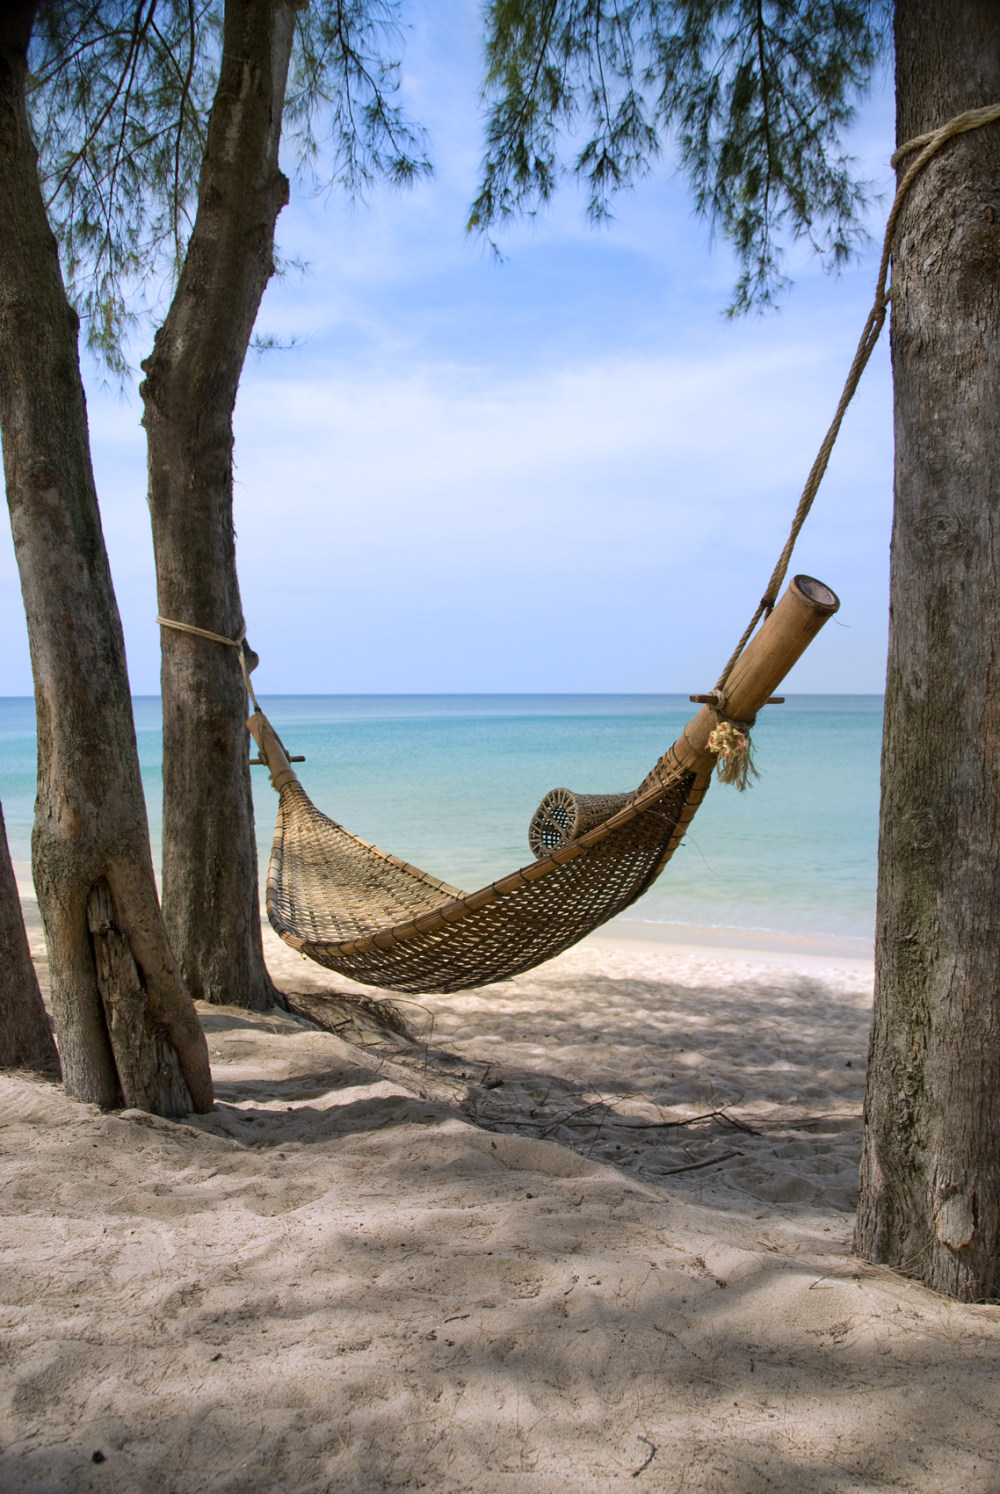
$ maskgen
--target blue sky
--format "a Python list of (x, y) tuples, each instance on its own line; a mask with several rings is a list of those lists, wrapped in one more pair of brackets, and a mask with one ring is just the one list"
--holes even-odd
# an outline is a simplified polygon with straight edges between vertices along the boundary
[[(828, 424), (872, 297), (876, 248), (836, 278), (799, 252), (788, 262), (796, 283), (778, 314), (730, 323), (722, 315), (737, 273), (728, 251), (693, 214), (687, 188), (668, 163), (616, 204), (616, 222), (598, 232), (586, 225), (571, 182), (543, 216), (501, 234), (502, 265), (463, 232), (481, 155), (477, 76), (477, 6), (443, 2), (425, 11), (406, 39), (405, 99), (429, 130), (436, 175), (407, 194), (376, 192), (365, 206), (308, 194), (299, 184), (278, 225), (281, 252), (310, 264), (269, 286), (257, 328), (298, 346), (248, 358), (236, 419), (238, 561), (250, 639), (261, 656), (259, 692), (700, 691), (710, 687), (762, 591), (814, 455)], [(843, 606), (788, 682), (798, 691), (881, 691), (884, 677), (892, 455), (887, 339), (867, 371), (792, 566), (831, 583)], [(105, 528), (136, 694), (157, 691), (159, 643), (138, 395), (104, 389), (97, 369), (86, 368), (92, 443)], [(892, 90), (880, 83), (860, 112), (851, 148), (883, 199), (872, 206), (871, 229), (879, 237), (891, 184)], [(0, 538), (0, 695), (30, 694), (30, 671), (9, 532)]]

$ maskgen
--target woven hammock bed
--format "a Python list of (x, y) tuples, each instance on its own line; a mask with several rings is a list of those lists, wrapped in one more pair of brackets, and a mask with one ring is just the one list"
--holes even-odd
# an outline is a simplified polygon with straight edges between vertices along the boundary
[(708, 787), (719, 756), (717, 729), (722, 721), (745, 729), (840, 602), (831, 590), (815, 579), (798, 575), (732, 666), (722, 689), (700, 710), (634, 793), (614, 795), (581, 795), (559, 788), (546, 796), (531, 822), (529, 841), (536, 860), (469, 895), (360, 839), (312, 805), (268, 719), (257, 709), (248, 724), (280, 797), (265, 903), (271, 924), (285, 943), (323, 966), (367, 984), (407, 993), (445, 993), (508, 978), (555, 956), (635, 902), (654, 882), (679, 844)]

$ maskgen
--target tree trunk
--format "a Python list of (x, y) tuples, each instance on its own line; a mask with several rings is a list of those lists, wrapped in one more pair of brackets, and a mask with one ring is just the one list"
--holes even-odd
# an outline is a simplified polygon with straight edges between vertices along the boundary
[(0, 1068), (27, 1068), (43, 1074), (59, 1074), (59, 1062), (30, 953), (6, 837), (3, 815), (0, 808)]
[[(261, 298), (273, 268), (274, 228), (288, 195), (288, 183), (278, 168), (278, 149), (288, 65), (297, 6), (289, 0), (227, 0), (220, 78), (209, 124), (196, 219), (176, 292), (145, 369), (143, 393), (149, 456), (149, 485), (160, 615), (236, 639), (243, 623), (235, 560), (233, 516), (233, 415), (238, 383)], [(187, 986), (196, 997), (262, 1010), (279, 999), (264, 968), (246, 722), (247, 703), (236, 650), (164, 627), (161, 676), (164, 756), (163, 903), (168, 930)]]
[[(891, 285), (896, 452), (890, 636), (884, 745), (875, 1003), (856, 1242), (860, 1254), (921, 1278), (930, 1287), (968, 1301), (994, 1297), (1000, 1290), (1000, 519), (996, 455), (1000, 401), (1000, 124), (995, 123), (949, 142), (914, 184), (897, 232)], [(898, 135), (900, 142), (940, 125), (961, 111), (1000, 100), (1000, 9), (994, 0), (896, 0)]]
[[(55, 241), (45, 214), (25, 105), (26, 51), (36, 6), (17, 0), (0, 9), (0, 422), (11, 523), (26, 613), (36, 697), (39, 771), (33, 854), (35, 882), (48, 945), (53, 1005), (65, 1084), (71, 1094), (99, 1104), (161, 1108), (164, 1075), (151, 1086), (135, 1085), (134, 1051), (154, 1041), (159, 1064), (170, 1068), (171, 1110), (213, 1107), (206, 1042), (167, 945), (155, 889), (121, 632), (100, 524), (90, 459), (86, 411), (78, 358), (78, 321), (64, 293)], [(88, 912), (97, 889), (106, 889), (108, 920), (128, 946), (142, 993), (124, 1029), (109, 1022), (106, 1006), (115, 1007), (116, 991), (96, 953)]]

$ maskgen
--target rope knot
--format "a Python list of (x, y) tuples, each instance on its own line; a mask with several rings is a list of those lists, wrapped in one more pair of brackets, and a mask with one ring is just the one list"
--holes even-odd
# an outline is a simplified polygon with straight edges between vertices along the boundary
[(238, 653), (238, 659), (247, 694), (255, 709), (259, 709), (250, 679), (250, 673), (259, 665), (259, 657), (246, 640), (246, 625), (242, 620), (239, 637), (232, 638), (189, 624), (158, 615), (156, 621), (162, 627), (174, 630), (211, 641), (236, 649)]
[(758, 778), (759, 774), (753, 761), (753, 752), (748, 723), (738, 722), (722, 718), (707, 739), (706, 747), (708, 751), (717, 754), (716, 774), (721, 782), (733, 785), (741, 792), (747, 788), (751, 778)]

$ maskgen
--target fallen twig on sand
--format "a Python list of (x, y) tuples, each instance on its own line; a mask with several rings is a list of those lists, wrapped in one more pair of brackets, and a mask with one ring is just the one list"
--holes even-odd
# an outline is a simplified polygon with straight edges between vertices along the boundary
[(304, 991), (284, 991), (288, 1012), (340, 1037), (353, 1028), (362, 1039), (365, 1027), (376, 1029), (377, 1034), (390, 1033), (411, 1042), (417, 1042), (416, 1036), (393, 1000), (346, 992), (319, 993)]
[(740, 1151), (731, 1151), (720, 1156), (674, 1168), (668, 1169), (660, 1173), (660, 1176), (665, 1176), (678, 1174), (709, 1167), (743, 1155)]
[(637, 1468), (632, 1471), (630, 1476), (634, 1478), (638, 1477), (651, 1463), (658, 1449), (646, 1436), (639, 1435), (638, 1440), (646, 1444), (650, 1449), (649, 1453), (643, 1463)]

